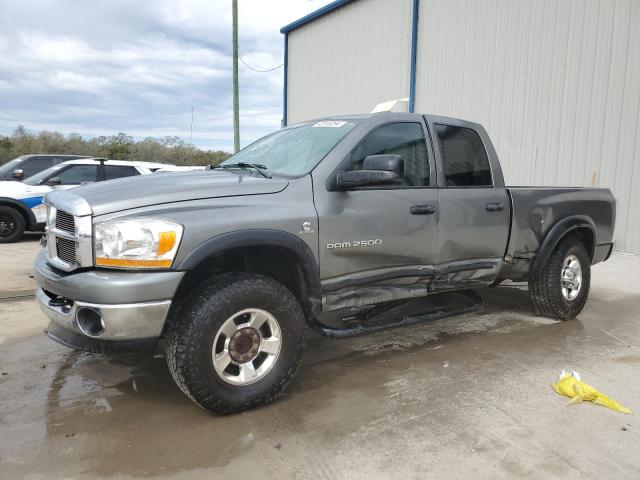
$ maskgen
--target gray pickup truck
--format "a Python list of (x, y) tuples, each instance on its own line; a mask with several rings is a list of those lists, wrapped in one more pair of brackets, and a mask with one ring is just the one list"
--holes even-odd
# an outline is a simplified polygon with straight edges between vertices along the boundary
[(463, 312), (469, 303), (461, 293), (475, 287), (496, 286), (504, 280), (526, 281), (537, 313), (566, 321), (582, 311), (590, 289), (590, 265), (609, 259), (613, 246), (615, 200), (609, 189), (506, 187), (498, 159), (487, 133), (480, 125), (456, 119), (417, 114), (385, 113), (326, 118), (289, 126), (256, 141), (220, 165), (207, 170), (124, 179), (47, 194), (46, 248), (35, 259), (36, 299), (50, 320), (48, 336), (70, 347), (104, 353), (163, 347), (171, 374), (184, 393), (204, 409), (231, 413), (271, 402), (289, 385), (302, 361), (307, 325), (325, 334), (341, 336), (410, 322), (422, 316), (414, 303), (450, 295), (448, 304)]

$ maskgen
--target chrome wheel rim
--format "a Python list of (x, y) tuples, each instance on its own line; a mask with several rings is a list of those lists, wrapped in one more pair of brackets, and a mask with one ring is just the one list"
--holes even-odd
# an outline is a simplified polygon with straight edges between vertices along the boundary
[(579, 259), (574, 255), (569, 255), (564, 259), (561, 274), (561, 288), (563, 297), (568, 301), (572, 301), (576, 299), (580, 292), (582, 284), (582, 271)]
[(221, 379), (230, 384), (242, 386), (254, 383), (266, 376), (276, 363), (281, 350), (282, 340), (281, 331), (278, 323), (274, 316), (267, 311), (255, 308), (249, 308), (240, 311), (231, 316), (222, 324), (215, 337), (212, 349), (212, 358), (214, 369)]

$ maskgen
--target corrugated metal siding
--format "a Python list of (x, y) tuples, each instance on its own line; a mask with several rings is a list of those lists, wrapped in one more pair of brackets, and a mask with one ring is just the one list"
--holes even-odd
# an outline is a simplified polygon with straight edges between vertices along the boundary
[(369, 112), (379, 102), (408, 96), (411, 37), (412, 0), (357, 0), (296, 29), (289, 34), (288, 59), (288, 124), (320, 116), (337, 114)]
[(487, 129), (495, 143), (509, 184), (600, 186), (611, 188), (618, 200), (616, 235), (618, 249), (640, 254), (640, 0), (541, 0), (421, 0), (418, 45), (416, 111), (464, 118), (482, 123)]

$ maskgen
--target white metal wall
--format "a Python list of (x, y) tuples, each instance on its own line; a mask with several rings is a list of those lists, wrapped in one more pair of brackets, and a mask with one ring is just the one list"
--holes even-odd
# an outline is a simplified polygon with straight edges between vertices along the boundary
[(416, 94), (416, 111), (466, 118), (484, 124), (495, 143), (509, 184), (599, 186), (610, 187), (617, 198), (616, 247), (640, 254), (640, 0), (482, 0), (420, 0)]
[(316, 117), (337, 114), (368, 112), (379, 102), (408, 96), (412, 17), (412, 0), (357, 0), (342, 7), (290, 32), (288, 42), (288, 106), (287, 115), (289, 124)]

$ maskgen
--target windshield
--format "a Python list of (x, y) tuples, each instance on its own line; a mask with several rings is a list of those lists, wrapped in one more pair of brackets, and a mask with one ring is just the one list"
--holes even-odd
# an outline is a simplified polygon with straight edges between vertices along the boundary
[(23, 182), (24, 184), (33, 186), (38, 185), (42, 182), (42, 180), (46, 178), (55, 172), (61, 169), (65, 164), (58, 164), (58, 165), (51, 167), (36, 174), (30, 177)]
[(18, 157), (1, 166), (0, 167), (0, 177), (9, 177), (12, 171), (15, 170), (22, 159), (22, 157)]
[(279, 130), (260, 139), (246, 147), (225, 161), (221, 165), (231, 165), (239, 163), (257, 164), (264, 167), (271, 173), (289, 176), (299, 176), (309, 173), (320, 161), (356, 124), (351, 121), (324, 120), (326, 121), (309, 122), (298, 124)]

